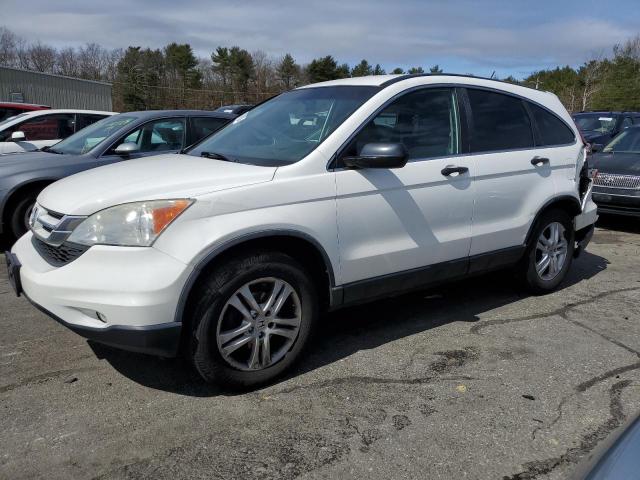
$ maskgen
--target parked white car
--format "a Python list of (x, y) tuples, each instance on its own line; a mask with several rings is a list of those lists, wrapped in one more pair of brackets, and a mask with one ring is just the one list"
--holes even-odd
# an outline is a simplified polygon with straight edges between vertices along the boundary
[(80, 173), (51, 185), (40, 194), (31, 222), (33, 227), (7, 254), (10, 279), (36, 306), (82, 336), (123, 348), (168, 356), (184, 351), (205, 380), (238, 387), (253, 387), (273, 380), (294, 362), (306, 346), (322, 312), (496, 269), (514, 269), (525, 286), (537, 293), (551, 292), (563, 281), (574, 257), (588, 244), (597, 215), (585, 166), (586, 151), (570, 115), (553, 94), (486, 79), (448, 75), (353, 77), (292, 90), (254, 108), (186, 153), (129, 161)]
[(34, 151), (54, 144), (89, 125), (108, 116), (115, 115), (115, 112), (67, 109), (48, 109), (44, 110), (35, 110), (17, 115), (0, 122), (0, 154), (17, 153), (28, 151)]

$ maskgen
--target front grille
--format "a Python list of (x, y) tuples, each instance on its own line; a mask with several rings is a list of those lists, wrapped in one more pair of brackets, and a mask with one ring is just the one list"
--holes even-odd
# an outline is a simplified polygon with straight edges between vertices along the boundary
[(45, 261), (47, 261), (51, 266), (60, 267), (65, 265), (80, 257), (88, 248), (88, 247), (76, 244), (73, 244), (66, 242), (59, 246), (53, 246), (46, 243), (35, 236), (32, 236), (32, 244)]
[(634, 189), (640, 189), (640, 176), (605, 173), (600, 173), (599, 171), (594, 181), (594, 185), (604, 187), (611, 188)]

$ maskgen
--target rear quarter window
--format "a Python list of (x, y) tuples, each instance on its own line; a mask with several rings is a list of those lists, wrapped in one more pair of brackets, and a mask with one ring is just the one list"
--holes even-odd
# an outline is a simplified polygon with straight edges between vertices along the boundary
[(537, 142), (538, 146), (546, 146), (570, 144), (575, 142), (575, 136), (573, 131), (561, 120), (549, 111), (528, 101), (528, 106), (533, 116), (540, 137)]

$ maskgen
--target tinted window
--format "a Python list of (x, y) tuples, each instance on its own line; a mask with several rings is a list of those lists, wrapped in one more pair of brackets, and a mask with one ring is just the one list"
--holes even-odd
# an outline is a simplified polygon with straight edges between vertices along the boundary
[(139, 144), (139, 152), (143, 153), (150, 152), (164, 152), (180, 150), (184, 145), (185, 122), (184, 118), (174, 118), (172, 119), (161, 119), (149, 122), (128, 134), (113, 145), (107, 154), (113, 154), (118, 145), (129, 142), (133, 142)]
[(572, 130), (562, 121), (554, 115), (546, 110), (532, 103), (527, 103), (533, 115), (540, 137), (539, 145), (543, 146), (568, 144), (575, 142), (575, 136)]
[(52, 114), (35, 117), (15, 125), (11, 127), (3, 133), (5, 138), (9, 138), (11, 134), (16, 131), (21, 131), (25, 133), (26, 141), (51, 140), (62, 139), (67, 137), (73, 133), (74, 123), (74, 114)]
[(102, 115), (76, 114), (76, 132), (106, 117)]
[(2, 107), (1, 109), (0, 107), (0, 122), (4, 120), (12, 117), (24, 112), (24, 110), (20, 110), (15, 108), (6, 107)]
[(189, 151), (190, 155), (201, 155), (204, 151), (223, 155), (233, 161), (257, 165), (272, 166), (291, 164), (300, 160), (309, 154), (359, 107), (379, 90), (377, 87), (343, 86), (334, 87), (315, 87), (289, 91), (259, 105), (237, 118), (218, 133), (205, 140)]
[(422, 89), (404, 95), (386, 107), (370, 122), (362, 129), (344, 152), (344, 156), (358, 155), (365, 144), (370, 143), (402, 143), (406, 148), (410, 159), (420, 159), (445, 156), (458, 153), (458, 126), (455, 95), (453, 89)]
[(531, 125), (528, 115), (521, 100), (511, 96), (482, 90), (468, 89), (468, 93), (473, 119), (474, 130), (471, 140), (471, 152), (480, 152), (527, 148), (533, 147), (534, 143)]
[(211, 117), (195, 117), (191, 119), (192, 131), (192, 144), (208, 136), (218, 130), (229, 122), (227, 119)]

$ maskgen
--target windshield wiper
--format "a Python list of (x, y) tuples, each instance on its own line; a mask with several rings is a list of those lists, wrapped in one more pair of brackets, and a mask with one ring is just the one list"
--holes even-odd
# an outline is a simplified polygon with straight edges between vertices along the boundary
[(39, 151), (57, 154), (63, 154), (63, 153), (59, 151), (54, 149), (50, 146), (46, 146), (39, 149)]
[(222, 154), (214, 152), (203, 151), (200, 154), (201, 157), (205, 157), (207, 158), (226, 161), (230, 162), (234, 162), (235, 161), (226, 156)]

